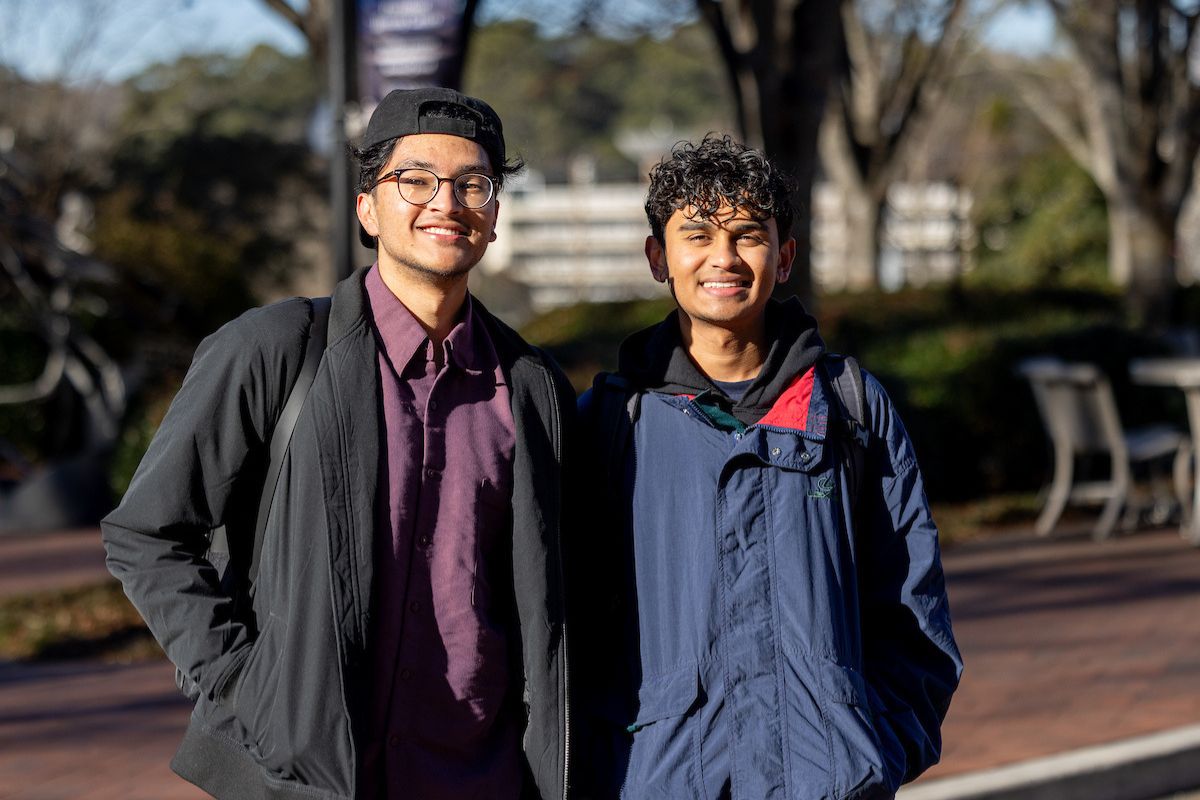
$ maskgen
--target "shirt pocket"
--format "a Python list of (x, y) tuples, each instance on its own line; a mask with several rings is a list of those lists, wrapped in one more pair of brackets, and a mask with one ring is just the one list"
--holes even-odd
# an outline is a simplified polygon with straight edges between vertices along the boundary
[(697, 758), (699, 754), (698, 727), (691, 712), (697, 705), (703, 693), (697, 666), (693, 665), (644, 678), (637, 694), (638, 706), (634, 718), (624, 730), (632, 736), (629, 748), (629, 757), (621, 792), (621, 798), (667, 798), (696, 797)]

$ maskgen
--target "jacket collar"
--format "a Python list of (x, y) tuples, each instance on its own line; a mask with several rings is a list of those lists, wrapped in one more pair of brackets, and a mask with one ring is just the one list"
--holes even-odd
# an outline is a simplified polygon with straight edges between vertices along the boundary
[(621, 346), (618, 371), (637, 388), (673, 394), (698, 395), (708, 391), (725, 400), (732, 414), (744, 424), (753, 424), (771, 409), (795, 381), (812, 367), (825, 349), (814, 318), (807, 313), (796, 297), (782, 302), (771, 299), (766, 310), (767, 334), (770, 346), (762, 369), (738, 403), (730, 403), (721, 392), (696, 366), (687, 354), (681, 339), (677, 309), (660, 323), (630, 336)]

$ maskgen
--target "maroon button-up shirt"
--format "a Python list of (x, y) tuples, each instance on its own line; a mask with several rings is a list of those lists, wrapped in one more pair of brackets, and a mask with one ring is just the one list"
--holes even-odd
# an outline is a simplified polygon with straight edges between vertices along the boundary
[(510, 501), (515, 433), (509, 393), (493, 345), (468, 296), (462, 317), (439, 348), (435, 348), (416, 319), (384, 284), (376, 266), (366, 275), (366, 287), (378, 339), (385, 445), (381, 450), (371, 643), (373, 672), (370, 732), (362, 753), (367, 798), (518, 798), (523, 785), (519, 721), (510, 692), (510, 648), (520, 645), (509, 641), (512, 602)]

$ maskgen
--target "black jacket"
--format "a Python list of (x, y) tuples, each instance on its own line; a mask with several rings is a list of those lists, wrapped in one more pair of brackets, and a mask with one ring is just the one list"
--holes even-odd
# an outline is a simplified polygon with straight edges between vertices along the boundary
[[(381, 409), (376, 344), (361, 270), (335, 288), (326, 352), (293, 436), (268, 522), (254, 595), (227, 589), (205, 557), (210, 529), (226, 523), (234, 565), (246, 556), (252, 534), (242, 522), (256, 510), (268, 438), (300, 367), (311, 317), (311, 303), (295, 298), (245, 313), (205, 340), (119, 507), (101, 523), (110, 567), (173, 662), (202, 690), (184, 740), (171, 765), (180, 775), (219, 798), (353, 798), (360, 784), (358, 750), (367, 687), (365, 671), (370, 625)], [(530, 777), (543, 799), (566, 796), (569, 717), (562, 557), (563, 469), (575, 407), (570, 386), (551, 360), (478, 305), (510, 384), (516, 431), (512, 509), (513, 574), (527, 716), (523, 744)]]

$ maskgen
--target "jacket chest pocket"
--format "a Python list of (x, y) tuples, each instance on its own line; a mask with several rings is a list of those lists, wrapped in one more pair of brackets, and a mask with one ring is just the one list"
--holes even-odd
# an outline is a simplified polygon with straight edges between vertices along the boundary
[(849, 529), (845, 523), (842, 493), (844, 488), (833, 468), (809, 473), (773, 470), (766, 482), (772, 497), (774, 554), (777, 579), (775, 583), (780, 607), (788, 609), (781, 635), (800, 652), (833, 653), (848, 663), (856, 663), (859, 634), (857, 584)]

